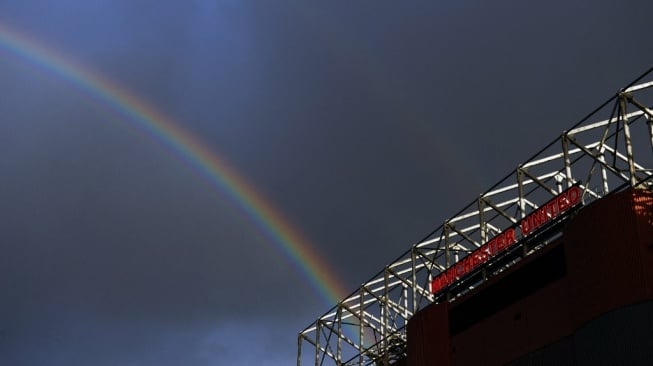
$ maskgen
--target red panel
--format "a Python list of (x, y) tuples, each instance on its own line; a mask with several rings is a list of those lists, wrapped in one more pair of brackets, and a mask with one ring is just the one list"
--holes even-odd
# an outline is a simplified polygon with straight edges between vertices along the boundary
[(450, 360), (450, 348), (448, 303), (434, 304), (429, 306), (416, 314), (409, 320), (408, 325), (407, 366), (429, 366), (431, 365), (446, 366), (451, 365)]
[(639, 221), (636, 217), (634, 202), (634, 196), (640, 197), (644, 192), (637, 190), (633, 191), (629, 190), (604, 198), (585, 208), (569, 223), (564, 233), (569, 267), (568, 281), (575, 299), (571, 304), (575, 323), (580, 325), (612, 309), (649, 298), (646, 287), (644, 264), (646, 260), (651, 258), (651, 251), (643, 252), (643, 244), (639, 239)]
[(547, 286), (538, 292), (503, 309), (472, 327), (454, 337), (451, 342), (455, 348), (454, 365), (501, 365), (559, 339), (561, 334), (569, 334), (572, 329), (570, 325), (570, 316), (566, 302), (567, 295), (562, 280)]

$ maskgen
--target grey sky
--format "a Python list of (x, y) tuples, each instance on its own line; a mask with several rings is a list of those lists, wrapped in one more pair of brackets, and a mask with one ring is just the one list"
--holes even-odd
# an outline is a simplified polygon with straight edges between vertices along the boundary
[[(4, 1), (0, 3), (0, 23), (121, 85), (172, 118), (227, 160), (306, 236), (348, 290), (353, 290), (412, 244), (628, 82), (653, 65), (649, 1), (567, 1), (532, 3), (516, 1), (401, 2), (393, 1), (106, 1)], [(138, 131), (123, 116), (57, 76), (32, 65), (0, 46), (0, 249), (0, 315), (0, 365), (293, 365), (297, 332), (331, 307), (229, 196), (207, 184), (196, 171), (166, 147)]]

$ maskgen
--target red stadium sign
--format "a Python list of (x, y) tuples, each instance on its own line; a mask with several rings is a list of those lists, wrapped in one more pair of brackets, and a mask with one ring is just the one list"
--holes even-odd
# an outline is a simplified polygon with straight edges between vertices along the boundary
[(501, 252), (511, 247), (517, 243), (516, 232), (516, 227), (518, 227), (521, 234), (521, 240), (539, 228), (547, 224), (560, 215), (567, 211), (581, 202), (582, 191), (580, 187), (576, 185), (571, 187), (543, 205), (520, 221), (515, 227), (508, 228), (485, 244), (480, 247), (463, 259), (457, 262), (444, 272), (433, 279), (431, 283), (431, 292), (435, 294), (471, 272), (482, 265)]

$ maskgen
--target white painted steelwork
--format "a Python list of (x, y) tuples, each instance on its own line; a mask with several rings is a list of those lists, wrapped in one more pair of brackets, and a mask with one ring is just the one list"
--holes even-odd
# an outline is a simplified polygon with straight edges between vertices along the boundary
[(410, 249), (305, 329), (299, 333), (297, 365), (389, 365), (405, 355), (406, 325), (411, 316), (433, 302), (451, 301), (478, 286), (481, 282), (542, 247), (559, 235), (559, 228), (555, 228), (547, 235), (539, 235), (528, 245), (521, 245), (517, 248), (523, 251), (509, 261), (483, 269), (475, 278), (436, 295), (429, 292), (432, 279), (505, 230), (572, 185), (577, 184), (583, 189), (583, 204), (602, 197), (610, 192), (629, 187), (648, 189), (653, 187), (653, 91), (653, 81), (641, 82), (653, 73), (651, 69), (590, 114), (477, 198)]

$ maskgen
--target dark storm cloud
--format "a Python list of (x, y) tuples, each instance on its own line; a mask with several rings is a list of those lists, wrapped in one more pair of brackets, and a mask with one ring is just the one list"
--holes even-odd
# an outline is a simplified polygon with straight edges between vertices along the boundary
[[(649, 57), (635, 55), (624, 59), (608, 39), (619, 39), (620, 50), (639, 50), (638, 41), (626, 35), (644, 33), (645, 16), (635, 5), (584, 3), (524, 5), (514, 2), (491, 4), (464, 2), (452, 7), (423, 2), (406, 6), (385, 2), (348, 4), (346, 11), (338, 4), (307, 5), (296, 2), (293, 8), (270, 5), (259, 9), (251, 34), (263, 57), (260, 63), (262, 78), (250, 97), (252, 104), (244, 115), (253, 115), (249, 149), (241, 166), (254, 166), (247, 174), (266, 181), (267, 192), (283, 201), (291, 213), (319, 207), (312, 216), (297, 215), (320, 244), (327, 246), (331, 261), (343, 262), (343, 268), (363, 268), (361, 272), (372, 272), (379, 268), (366, 245), (357, 245), (341, 253), (337, 243), (350, 242), (389, 246), (402, 250), (455, 209), (433, 211), (440, 207), (460, 207), (536, 150), (540, 139), (545, 144), (648, 65)], [(616, 12), (624, 11), (623, 23), (605, 26)], [(383, 263), (393, 257), (380, 255)], [(332, 227), (334, 216), (341, 219)], [(389, 232), (378, 228), (396, 227)]]
[[(382, 1), (345, 3), (291, 1), (194, 1), (181, 3), (96, 1), (59, 3), (6, 1), (0, 5), (0, 20), (121, 84), (181, 123), (227, 159), (301, 230), (351, 290), (598, 104), (651, 64), (652, 54), (648, 48), (650, 2), (561, 2), (524, 5), (518, 1), (437, 3)], [(122, 116), (66, 83), (6, 53), (0, 53), (0, 111), (0, 194), (1, 208), (0, 307), (0, 364), (97, 365), (212, 365), (293, 364), (297, 332), (329, 308), (306, 277), (224, 192), (215, 189), (171, 151), (132, 127)]]
[[(155, 323), (133, 319), (129, 321), (93, 317), (83, 313), (69, 314), (63, 312), (55, 319), (37, 324), (29, 324), (13, 334), (5, 332), (12, 337), (3, 337), (0, 349), (7, 364), (43, 364), (52, 365), (91, 364), (103, 366), (120, 365), (172, 365), (260, 364), (263, 359), (265, 365), (286, 365), (288, 360), (294, 357), (295, 350), (288, 347), (284, 339), (285, 329), (282, 324), (251, 319), (234, 318), (226, 322), (217, 323), (205, 320), (201, 323), (190, 321), (175, 324), (171, 326), (161, 322)], [(76, 347), (67, 347), (72, 342)]]

